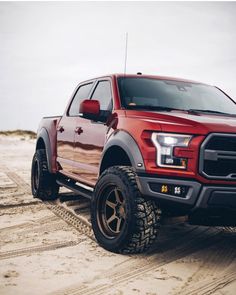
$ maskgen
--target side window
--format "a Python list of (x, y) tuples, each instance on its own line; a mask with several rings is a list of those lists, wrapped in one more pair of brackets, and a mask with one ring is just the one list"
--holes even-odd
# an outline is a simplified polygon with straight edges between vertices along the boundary
[(92, 96), (92, 99), (96, 99), (99, 100), (100, 104), (100, 109), (103, 110), (112, 110), (112, 99), (111, 86), (109, 81), (100, 81), (97, 85), (94, 92)]
[(91, 83), (84, 85), (80, 86), (75, 95), (69, 109), (68, 115), (71, 116), (78, 116), (79, 114), (79, 106), (82, 100), (90, 98), (88, 96), (91, 89), (93, 83)]

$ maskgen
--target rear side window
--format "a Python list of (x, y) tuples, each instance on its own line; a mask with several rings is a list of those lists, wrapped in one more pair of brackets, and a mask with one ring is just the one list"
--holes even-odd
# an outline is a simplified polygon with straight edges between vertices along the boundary
[(79, 87), (74, 97), (69, 109), (68, 115), (71, 116), (78, 116), (79, 114), (79, 107), (82, 100), (90, 98), (89, 97), (89, 93), (92, 87), (93, 83), (88, 83), (90, 84), (83, 85)]
[(100, 103), (100, 109), (103, 110), (112, 110), (112, 99), (111, 86), (109, 81), (100, 81), (97, 85), (95, 90), (92, 96), (92, 99), (98, 100)]

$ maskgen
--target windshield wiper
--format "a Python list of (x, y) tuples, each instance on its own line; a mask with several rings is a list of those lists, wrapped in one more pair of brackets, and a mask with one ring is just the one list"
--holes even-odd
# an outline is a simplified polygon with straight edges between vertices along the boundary
[(178, 110), (183, 111), (183, 109), (174, 108), (162, 106), (158, 106), (144, 105), (129, 105), (125, 107), (128, 109), (141, 109), (146, 110), (144, 109), (148, 110), (161, 111), (167, 111)]
[(222, 112), (213, 110), (201, 109), (189, 109), (185, 111), (187, 111), (187, 112), (195, 114), (196, 113), (202, 113), (200, 112), (206, 113), (210, 113), (215, 114), (213, 113), (217, 114), (228, 115), (232, 115), (234, 114), (226, 113)]
[(218, 114), (232, 116), (236, 116), (236, 114), (234, 114), (226, 113), (214, 110), (202, 109), (181, 109), (168, 107), (162, 106), (141, 105), (127, 105), (126, 108), (129, 109), (133, 109), (133, 110), (137, 109), (157, 111), (167, 111), (169, 112), (175, 110), (179, 111), (183, 111), (187, 112), (191, 114), (207, 113), (214, 114)]

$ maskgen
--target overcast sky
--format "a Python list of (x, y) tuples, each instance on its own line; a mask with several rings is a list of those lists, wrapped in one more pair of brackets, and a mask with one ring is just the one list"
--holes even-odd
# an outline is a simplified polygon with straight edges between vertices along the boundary
[(77, 84), (81, 81), (101, 75), (124, 71), (125, 32), (129, 33), (127, 73), (135, 73), (139, 71), (146, 74), (153, 74), (180, 77), (197, 80), (218, 86), (227, 92), (232, 98), (236, 98), (236, 2), (31, 2), (0, 2), (0, 129), (5, 130), (18, 128), (36, 130), (42, 116), (62, 114), (70, 96)]

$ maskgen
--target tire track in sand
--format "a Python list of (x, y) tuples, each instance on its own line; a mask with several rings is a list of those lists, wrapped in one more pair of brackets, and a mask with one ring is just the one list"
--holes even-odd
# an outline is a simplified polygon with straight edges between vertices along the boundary
[[(178, 291), (173, 294), (179, 295), (186, 294), (184, 295), (190, 294), (194, 286), (198, 286), (199, 283), (201, 286), (203, 281), (205, 286), (206, 285), (213, 283), (215, 277), (219, 277), (219, 273), (223, 277), (228, 277), (226, 276), (232, 272), (224, 270), (232, 267), (236, 268), (236, 260), (235, 262), (236, 254), (235, 250), (236, 246), (236, 240), (232, 239), (228, 236), (229, 239), (224, 239), (219, 243), (209, 248), (207, 252), (203, 252), (201, 256), (199, 257), (202, 261), (199, 266), (196, 272), (194, 273), (188, 278), (186, 283), (180, 287)], [(223, 231), (223, 238), (225, 235)]]
[(0, 234), (5, 232), (9, 233), (9, 231), (13, 231), (17, 229), (18, 230), (26, 230), (30, 228), (35, 227), (44, 226), (42, 225), (47, 224), (53, 222), (57, 220), (57, 217), (55, 215), (51, 215), (53, 216), (44, 217), (34, 221), (25, 222), (20, 224), (10, 226), (6, 227), (0, 229)]
[(98, 284), (94, 287), (83, 285), (76, 285), (51, 293), (57, 295), (70, 295), (82, 295), (102, 294), (111, 289), (112, 284), (117, 286), (128, 282), (132, 279), (137, 278), (151, 271), (155, 271), (167, 264), (191, 254), (196, 252), (207, 248), (214, 244), (218, 243), (221, 239), (221, 232), (208, 229), (201, 229), (196, 232), (194, 231), (190, 237), (186, 241), (186, 237), (181, 238), (177, 241), (175, 241), (175, 245), (170, 249), (160, 255), (155, 253), (149, 256), (147, 255), (143, 255), (137, 256), (132, 259), (125, 261), (117, 268), (103, 273), (98, 277), (91, 279), (91, 285), (95, 278), (98, 282), (105, 278), (110, 283), (102, 284)]
[[(41, 204), (43, 204), (51, 211), (57, 216), (64, 220), (66, 222), (80, 232), (87, 235), (89, 237), (94, 240), (95, 239), (93, 233), (92, 229), (91, 224), (87, 219), (82, 216), (78, 215), (80, 214), (76, 214), (71, 210), (67, 209), (61, 205), (56, 204), (56, 205), (52, 202), (45, 202)], [(26, 193), (31, 195), (31, 192), (29, 184), (24, 181), (18, 174), (14, 172), (9, 170), (8, 168), (4, 166), (3, 169), (7, 176), (16, 183), (18, 187)], [(37, 199), (36, 204), (41, 203), (41, 201)], [(17, 206), (21, 206), (24, 204), (21, 204)], [(34, 201), (33, 204), (35, 204)], [(6, 208), (5, 205), (4, 208)]]
[(28, 257), (28, 255), (40, 252), (46, 251), (50, 251), (55, 250), (61, 248), (73, 246), (78, 244), (83, 241), (82, 238), (81, 240), (75, 241), (57, 242), (45, 245), (39, 246), (34, 246), (21, 249), (14, 250), (10, 251), (0, 252), (0, 260), (7, 259), (14, 257), (22, 256), (27, 255)]
[(235, 281), (236, 281), (236, 276), (235, 269), (232, 268), (232, 269), (222, 274), (222, 273), (215, 276), (201, 281), (197, 284), (192, 285), (187, 288), (181, 292), (181, 295), (208, 295), (213, 294), (217, 291), (221, 290), (221, 289)]
[(7, 176), (13, 181), (17, 184), (18, 189), (23, 191), (24, 192), (28, 194), (31, 194), (31, 189), (29, 184), (24, 180), (16, 173), (12, 171), (8, 168), (6, 166), (2, 165), (2, 169)]
[(95, 238), (92, 229), (91, 223), (86, 219), (84, 217), (72, 212), (72, 211), (66, 209), (65, 207), (56, 205), (52, 202), (45, 202), (45, 204), (47, 207), (47, 208), (51, 210), (54, 214), (62, 219), (70, 225), (93, 240), (95, 240)]
[[(109, 270), (107, 274), (103, 274), (106, 278), (110, 279), (111, 283), (121, 284), (129, 281), (130, 279), (138, 277), (152, 270), (158, 269), (164, 265), (190, 254), (206, 248), (220, 241), (220, 235), (215, 232), (210, 232), (209, 230), (201, 231), (196, 230), (188, 240), (184, 242), (184, 247), (181, 243), (183, 242), (181, 238), (177, 241), (176, 240), (177, 246), (174, 250), (171, 246), (161, 257), (151, 253), (149, 257), (138, 256), (127, 259), (119, 268), (113, 271)], [(61, 218), (79, 231), (94, 239), (90, 222), (82, 216), (74, 213), (61, 205), (56, 205), (52, 202), (46, 202), (46, 205), (53, 213)], [(110, 285), (101, 285), (94, 288), (85, 286), (76, 286), (60, 290), (56, 293), (52, 294), (88, 294), (101, 294), (105, 291), (110, 288)], [(7, 169), (6, 173), (8, 177), (14, 181), (18, 186), (22, 190), (27, 194), (31, 194), (29, 185), (17, 174)], [(75, 242), (68, 243), (58, 243), (53, 245), (49, 245), (36, 247), (30, 247), (31, 251), (43, 251), (60, 248)], [(4, 257), (11, 257), (28, 254), (29, 250), (22, 249), (20, 252), (16, 250), (9, 253), (0, 254)], [(217, 282), (221, 285), (234, 280), (234, 276), (230, 274), (224, 276), (222, 280)], [(215, 281), (209, 281), (209, 289), (212, 285), (216, 289)], [(207, 231), (209, 234), (204, 238), (201, 237), (202, 233)], [(198, 291), (200, 292), (204, 287), (200, 286)]]

